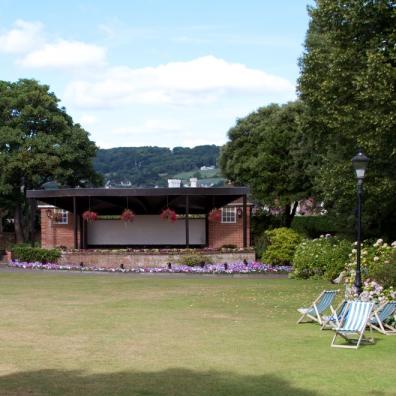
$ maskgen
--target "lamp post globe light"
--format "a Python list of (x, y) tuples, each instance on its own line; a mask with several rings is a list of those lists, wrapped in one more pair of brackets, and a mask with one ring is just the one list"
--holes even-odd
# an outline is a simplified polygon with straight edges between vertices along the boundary
[(356, 272), (354, 286), (359, 296), (362, 291), (361, 266), (361, 216), (362, 204), (363, 186), (363, 182), (368, 164), (369, 158), (359, 149), (357, 154), (352, 158), (352, 164), (354, 168), (356, 174), (357, 184), (357, 199), (356, 222), (356, 234), (357, 238), (356, 255)]

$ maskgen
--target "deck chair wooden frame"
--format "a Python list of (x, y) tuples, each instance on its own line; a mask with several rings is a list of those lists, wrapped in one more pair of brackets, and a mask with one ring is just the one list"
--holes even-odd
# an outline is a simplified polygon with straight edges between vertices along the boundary
[(343, 316), (345, 310), (348, 302), (347, 300), (342, 300), (335, 310), (331, 305), (330, 308), (333, 314), (330, 316), (324, 316), (322, 317), (322, 321), (321, 330), (328, 329), (334, 329), (340, 326), (340, 321)]
[(396, 313), (396, 301), (391, 301), (381, 305), (378, 309), (374, 309), (372, 317), (368, 323), (369, 327), (380, 332), (385, 335), (396, 335), (396, 328), (390, 324), (386, 323), (386, 320)]
[(332, 306), (331, 305), (335, 297), (339, 290), (323, 290), (317, 298), (312, 304), (312, 305), (307, 308), (301, 308), (297, 309), (298, 312), (302, 314), (302, 315), (297, 322), (297, 324), (302, 323), (305, 318), (310, 319), (307, 321), (311, 321), (318, 322), (321, 326), (323, 322), (322, 314), (325, 310)]
[[(370, 334), (370, 338), (365, 337), (365, 331), (373, 311), (374, 307), (374, 303), (357, 301), (352, 301), (347, 303), (344, 314), (340, 321), (340, 326), (335, 329), (335, 334), (331, 343), (331, 347), (357, 349), (363, 341), (365, 342), (373, 344), (374, 340), (372, 336), (372, 330), (369, 326)], [(341, 337), (349, 343), (347, 344), (336, 344), (337, 337)]]

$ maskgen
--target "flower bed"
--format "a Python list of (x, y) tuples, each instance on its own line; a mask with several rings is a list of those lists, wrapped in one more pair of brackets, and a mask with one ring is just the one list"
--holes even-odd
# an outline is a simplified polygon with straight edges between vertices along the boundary
[(51, 270), (75, 270), (82, 271), (105, 272), (140, 273), (187, 273), (210, 274), (239, 274), (262, 273), (289, 273), (293, 269), (289, 266), (273, 266), (257, 262), (253, 262), (245, 264), (243, 262), (227, 264), (226, 263), (208, 264), (193, 267), (182, 265), (172, 264), (166, 267), (149, 267), (127, 268), (108, 268), (92, 266), (81, 266), (73, 264), (46, 264), (13, 261), (9, 263), (10, 267), (26, 269)]

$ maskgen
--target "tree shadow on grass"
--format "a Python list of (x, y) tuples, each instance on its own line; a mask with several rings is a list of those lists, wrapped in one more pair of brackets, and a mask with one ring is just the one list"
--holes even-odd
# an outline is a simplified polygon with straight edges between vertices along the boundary
[(195, 396), (202, 395), (209, 396), (213, 395), (220, 396), (246, 396), (279, 395), (312, 396), (318, 393), (293, 387), (285, 380), (274, 375), (244, 376), (229, 372), (206, 371), (200, 372), (177, 368), (153, 372), (125, 372), (90, 374), (78, 371), (44, 370), (14, 373), (0, 377), (0, 396), (7, 396), (66, 395), (85, 396), (89, 395), (102, 396), (124, 395), (133, 396)]

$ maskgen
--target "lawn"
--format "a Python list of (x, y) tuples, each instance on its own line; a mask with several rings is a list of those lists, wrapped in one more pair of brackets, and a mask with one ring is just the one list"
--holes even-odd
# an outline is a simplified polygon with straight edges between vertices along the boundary
[(177, 396), (212, 395), (236, 396), (277, 395), (395, 395), (395, 369), (396, 337), (386, 337), (376, 333), (376, 346), (363, 346), (356, 351), (330, 348), (331, 331), (320, 331), (317, 324), (296, 325), (298, 317), (295, 308), (311, 301), (327, 284), (321, 281), (303, 281), (257, 277), (97, 274), (31, 271), (27, 272), (0, 272), (0, 395), (173, 395)]

